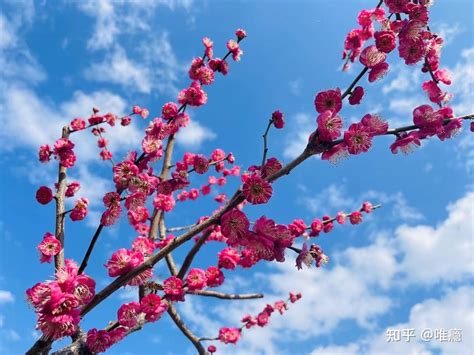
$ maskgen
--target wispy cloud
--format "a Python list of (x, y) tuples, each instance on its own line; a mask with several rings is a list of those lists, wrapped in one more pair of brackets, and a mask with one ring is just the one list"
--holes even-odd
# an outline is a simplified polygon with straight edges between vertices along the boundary
[(9, 291), (5, 290), (0, 290), (0, 304), (11, 303), (15, 302), (14, 301), (14, 297), (13, 294)]
[(202, 125), (196, 120), (192, 119), (189, 124), (185, 129), (180, 130), (176, 137), (178, 144), (182, 146), (187, 149), (198, 149), (205, 141), (215, 139), (216, 135), (212, 130)]

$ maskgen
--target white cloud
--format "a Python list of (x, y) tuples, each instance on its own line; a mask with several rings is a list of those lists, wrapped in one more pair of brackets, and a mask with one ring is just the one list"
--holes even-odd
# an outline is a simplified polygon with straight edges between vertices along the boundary
[(453, 42), (453, 41), (457, 36), (463, 32), (464, 32), (464, 29), (462, 28), (460, 23), (444, 23), (436, 24), (433, 27), (439, 35), (444, 40), (443, 45), (445, 47)]
[(362, 193), (356, 198), (350, 197), (345, 184), (332, 184), (319, 192), (316, 196), (312, 197), (305, 193), (300, 202), (303, 205), (310, 211), (315, 214), (321, 214), (332, 213), (339, 210), (350, 211), (354, 210), (359, 205), (363, 202), (368, 200), (374, 204), (382, 203), (384, 210), (390, 210), (390, 219), (400, 221), (414, 221), (424, 219), (423, 215), (417, 210), (409, 204), (402, 192), (387, 194), (386, 192), (371, 190)]
[(1, 331), (1, 335), (6, 339), (10, 341), (17, 341), (21, 339), (20, 335), (14, 330), (12, 329), (2, 329)]
[(311, 352), (311, 355), (334, 355), (338, 354), (345, 355), (357, 354), (359, 348), (357, 344), (348, 344), (350, 345), (342, 346), (338, 346), (334, 345), (322, 347), (319, 347), (315, 349)]
[(302, 80), (298, 78), (289, 82), (289, 84), (290, 92), (294, 95), (299, 95), (301, 92)]
[(98, 63), (93, 63), (85, 72), (85, 77), (90, 80), (102, 82), (108, 82), (121, 85), (129, 89), (135, 89), (139, 92), (150, 93), (151, 88), (150, 75), (148, 68), (140, 64), (135, 63), (128, 58), (124, 49), (118, 46), (116, 46), (112, 53), (107, 54), (102, 62)]
[(449, 217), (436, 227), (421, 225), (411, 227), (404, 225), (397, 228), (395, 234), (398, 247), (403, 256), (401, 260), (400, 267), (405, 273), (407, 280), (416, 284), (426, 283), (430, 284), (442, 281), (449, 282), (458, 281), (474, 275), (474, 242), (472, 238), (474, 231), (474, 212), (472, 208), (474, 204), (474, 192), (470, 192), (463, 198), (448, 206)]
[[(28, 147), (33, 149), (35, 156), (40, 145), (48, 143), (51, 147), (55, 140), (59, 138), (62, 126), (68, 123), (75, 117), (87, 118), (90, 114), (92, 107), (97, 106), (105, 112), (111, 112), (121, 115), (129, 111), (127, 103), (119, 96), (106, 91), (97, 91), (90, 94), (86, 94), (80, 91), (76, 91), (71, 99), (58, 105), (41, 98), (32, 90), (11, 85), (0, 100), (0, 121), (3, 128), (0, 134), (1, 149), (9, 151), (19, 147)], [(123, 128), (119, 123), (114, 127), (106, 127), (107, 131), (105, 135), (110, 142), (110, 150), (115, 153), (122, 152), (139, 147), (141, 134), (132, 119), (132, 125)], [(88, 132), (81, 132), (71, 138), (76, 145), (75, 149), (79, 160), (87, 161), (100, 159), (95, 137)]]
[(0, 290), (0, 304), (11, 303), (15, 302), (14, 301), (14, 297), (13, 294), (9, 291), (4, 290)]
[(149, 30), (148, 21), (154, 16), (156, 7), (163, 6), (168, 7), (171, 11), (181, 6), (186, 10), (190, 10), (193, 0), (151, 0), (131, 1), (93, 0), (85, 0), (74, 4), (87, 15), (95, 19), (93, 34), (88, 42), (88, 48), (92, 50), (105, 49), (113, 45), (116, 41), (119, 35), (127, 33), (132, 33), (138, 30)]
[(202, 126), (199, 122), (195, 120), (191, 120), (189, 124), (186, 128), (180, 130), (176, 137), (178, 144), (182, 145), (185, 149), (198, 149), (205, 141), (215, 139), (216, 135), (212, 130), (206, 127)]
[[(466, 354), (471, 353), (474, 345), (472, 335), (474, 331), (473, 321), (474, 317), (474, 289), (471, 287), (461, 287), (454, 290), (449, 290), (439, 299), (427, 299), (415, 305), (411, 308), (409, 318), (407, 322), (389, 326), (388, 329), (415, 329), (415, 333), (416, 337), (409, 342), (402, 340), (399, 342), (387, 342), (387, 337), (385, 331), (374, 337), (368, 340), (368, 346), (364, 351), (367, 353), (380, 353), (431, 354), (431, 350), (439, 350), (444, 354)], [(421, 332), (427, 328), (433, 330), (446, 329), (448, 332), (452, 329), (462, 329), (462, 341), (458, 342), (441, 341), (438, 339), (433, 339), (429, 341), (423, 341), (421, 338)]]
[(311, 119), (310, 115), (303, 113), (298, 113), (293, 116), (289, 117), (286, 126), (290, 130), (285, 142), (283, 149), (283, 153), (284, 157), (289, 158), (294, 158), (303, 152), (308, 142), (309, 135), (316, 129), (315, 121)]
[(391, 67), (390, 77), (395, 73), (397, 75), (393, 79), (382, 87), (382, 91), (385, 95), (398, 91), (404, 93), (408, 91), (414, 91), (418, 88), (421, 81), (421, 73), (419, 69), (412, 69), (399, 65), (395, 65)]
[(456, 115), (461, 115), (472, 114), (474, 111), (474, 58), (473, 60), (474, 52), (474, 46), (461, 51), (461, 59), (450, 70), (452, 77), (452, 85), (447, 89), (454, 94), (454, 98), (452, 104)]

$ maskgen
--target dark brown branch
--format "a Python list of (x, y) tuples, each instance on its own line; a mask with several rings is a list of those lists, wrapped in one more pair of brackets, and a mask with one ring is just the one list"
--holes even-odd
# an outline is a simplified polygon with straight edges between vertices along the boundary
[(204, 347), (200, 342), (200, 339), (194, 335), (191, 331), (186, 325), (177, 312), (175, 307), (170, 303), (168, 306), (168, 313), (173, 321), (186, 337), (192, 342), (199, 354), (208, 354)]
[(94, 234), (84, 257), (80, 265), (80, 267), (78, 271), (78, 274), (82, 274), (85, 269), (86, 268), (91, 254), (97, 240), (104, 226), (103, 224), (99, 224), (99, 225)]
[(263, 142), (263, 154), (261, 166), (261, 169), (263, 169), (263, 167), (266, 161), (267, 151), (268, 153), (267, 138), (268, 134), (270, 129), (273, 122), (273, 119), (270, 119), (267, 126), (265, 131), (263, 135), (262, 134)]
[(177, 274), (178, 277), (182, 279), (185, 275), (191, 264), (195, 256), (208, 238), (210, 236), (211, 232), (209, 231), (199, 238), (199, 239), (194, 245), (186, 257), (181, 268)]
[(228, 294), (210, 290), (201, 290), (197, 291), (188, 291), (187, 293), (191, 295), (195, 295), (208, 297), (212, 297), (220, 299), (229, 300), (242, 300), (257, 299), (265, 297), (264, 296), (264, 295), (259, 293), (247, 294)]

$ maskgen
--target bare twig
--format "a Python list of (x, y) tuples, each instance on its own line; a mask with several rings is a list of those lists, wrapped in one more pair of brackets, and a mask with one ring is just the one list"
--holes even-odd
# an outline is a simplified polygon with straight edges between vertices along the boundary
[(201, 290), (197, 291), (188, 291), (187, 293), (191, 295), (196, 295), (208, 297), (212, 297), (220, 299), (229, 300), (242, 300), (257, 299), (265, 297), (264, 296), (264, 295), (259, 293), (247, 294), (228, 294), (210, 290)]
[[(66, 185), (67, 173), (67, 168), (63, 166), (59, 162), (58, 178), (57, 185), (58, 183), (57, 192), (55, 196), (56, 204), (56, 213), (55, 234), (56, 238), (60, 241), (61, 245), (61, 249), (59, 253), (54, 257), (56, 271), (60, 270), (64, 266), (65, 250), (65, 198)], [(70, 132), (68, 126), (64, 126), (62, 129), (62, 139), (68, 139)]]
[(181, 268), (177, 274), (178, 277), (182, 279), (185, 275), (191, 264), (195, 256), (212, 232), (208, 231), (196, 242), (186, 257)]
[(168, 306), (168, 313), (173, 321), (186, 337), (192, 342), (199, 354), (208, 354), (204, 347), (200, 342), (200, 339), (193, 334), (192, 332), (186, 325), (177, 312), (175, 307), (170, 303)]

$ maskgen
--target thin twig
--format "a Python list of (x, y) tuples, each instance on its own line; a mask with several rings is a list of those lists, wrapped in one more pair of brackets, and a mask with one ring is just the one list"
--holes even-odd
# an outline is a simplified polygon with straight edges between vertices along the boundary
[(263, 142), (263, 154), (261, 166), (260, 168), (263, 169), (263, 167), (266, 161), (267, 151), (268, 153), (267, 138), (268, 134), (270, 129), (273, 122), (273, 119), (270, 119), (267, 126), (265, 131), (263, 135), (262, 134)]
[(199, 354), (208, 354), (204, 347), (200, 342), (200, 339), (193, 334), (192, 332), (186, 325), (179, 315), (175, 307), (170, 303), (168, 306), (168, 313), (173, 321), (186, 337), (192, 342)]
[(194, 295), (209, 297), (212, 297), (220, 299), (229, 300), (242, 300), (257, 299), (265, 297), (263, 296), (265, 295), (259, 293), (247, 294), (228, 294), (210, 290), (200, 290), (198, 291), (188, 291), (187, 294)]
[(187, 255), (185, 259), (181, 268), (177, 274), (177, 278), (178, 277), (182, 279), (185, 275), (191, 264), (195, 256), (198, 252), (202, 246), (211, 234), (211, 231), (209, 231), (203, 235), (194, 245)]

